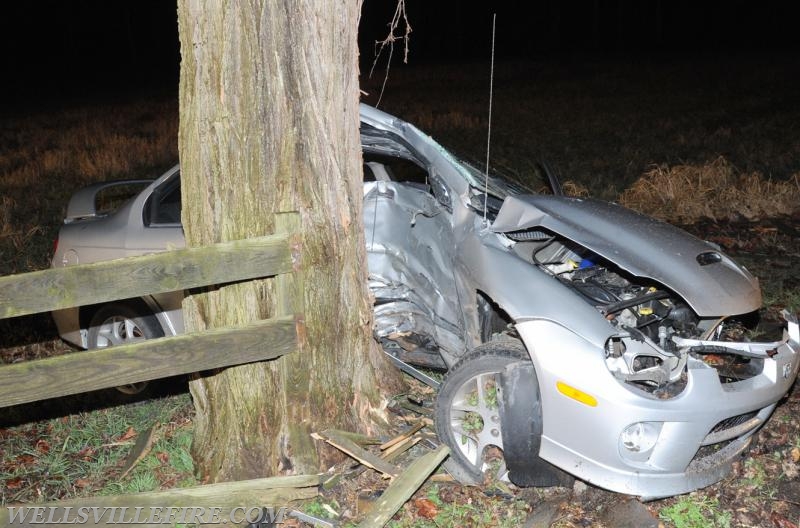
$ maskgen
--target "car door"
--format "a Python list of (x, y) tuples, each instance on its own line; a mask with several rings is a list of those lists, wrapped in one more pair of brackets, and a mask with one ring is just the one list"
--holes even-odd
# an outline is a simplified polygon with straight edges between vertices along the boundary
[(143, 193), (137, 199), (140, 203), (136, 204), (132, 209), (125, 241), (126, 254), (130, 256), (151, 253), (165, 250), (171, 248), (179, 248), (185, 245), (181, 221), (181, 196), (179, 171), (177, 167), (173, 172), (157, 181), (149, 193)]
[[(138, 203), (132, 208), (125, 240), (125, 252), (127, 256), (141, 255), (185, 247), (185, 240), (181, 223), (181, 202), (180, 173), (177, 166), (174, 171), (159, 179), (148, 193), (142, 193), (137, 199)], [(156, 314), (166, 333), (174, 335), (184, 332), (181, 304), (184, 296), (183, 291), (174, 291), (155, 294), (147, 297), (145, 301)]]
[(385, 348), (402, 359), (416, 363), (443, 366), (438, 352), (457, 352), (463, 349), (462, 318), (453, 273), (454, 243), (451, 214), (446, 193), (435, 191), (442, 189), (441, 184), (427, 169), (408, 159), (365, 153), (364, 220), (370, 278), (369, 285), (375, 300), (375, 335)]

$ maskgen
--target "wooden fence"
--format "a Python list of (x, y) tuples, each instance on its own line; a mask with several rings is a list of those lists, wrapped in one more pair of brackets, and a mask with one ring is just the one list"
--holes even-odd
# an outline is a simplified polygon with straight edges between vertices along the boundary
[[(240, 327), (216, 329), (0, 366), (0, 408), (50, 398), (205, 370), (270, 359), (295, 351), (297, 347), (297, 326), (301, 320), (303, 280), (299, 254), (291, 243), (299, 221), (296, 213), (277, 214), (276, 224), (280, 234), (197, 248), (174, 250), (148, 255), (0, 277), (0, 319), (168, 292), (274, 276), (279, 316)], [(86, 524), (100, 526), (117, 524), (113, 512), (167, 506), (215, 507), (225, 514), (237, 507), (283, 503), (316, 496), (322, 475), (285, 476), (120, 496), (83, 498), (35, 505), (41, 509), (48, 507), (57, 512), (56, 519), (85, 506), (104, 513), (90, 520)], [(374, 509), (360, 524), (366, 528), (382, 527), (449, 453), (449, 449), (442, 447), (421, 457), (396, 477)], [(33, 522), (12, 520), (12, 508), (0, 508), (0, 525), (35, 526)]]
[[(175, 250), (146, 255), (0, 277), (0, 319), (168, 292), (274, 276), (283, 295), (297, 295), (297, 289), (292, 287), (300, 256), (291, 246), (292, 233), (297, 227), (297, 213), (278, 214), (278, 227), (286, 231), (273, 235), (217, 244), (205, 247)], [(0, 407), (205, 370), (276, 358), (295, 350), (297, 343), (296, 321), (302, 320), (302, 314), (291, 313), (291, 307), (301, 306), (299, 299), (284, 299), (282, 304), (286, 309), (283, 315), (236, 328), (224, 328), (157, 339), (0, 366)]]

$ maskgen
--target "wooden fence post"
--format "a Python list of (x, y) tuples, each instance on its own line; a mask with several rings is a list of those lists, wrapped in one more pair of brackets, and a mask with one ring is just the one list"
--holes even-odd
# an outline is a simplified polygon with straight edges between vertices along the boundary
[(299, 231), (300, 227), (300, 217), (298, 212), (284, 212), (275, 214), (275, 223), (276, 235), (287, 235), (294, 272), (275, 276), (275, 286), (276, 304), (278, 308), (276, 316), (304, 313), (303, 304), (303, 298), (304, 272), (301, 260)]

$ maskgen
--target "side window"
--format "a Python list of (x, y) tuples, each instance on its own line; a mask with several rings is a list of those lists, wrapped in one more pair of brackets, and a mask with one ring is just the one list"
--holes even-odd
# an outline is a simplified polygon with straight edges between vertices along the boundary
[(364, 164), (363, 169), (365, 182), (376, 181), (390, 181), (400, 183), (423, 191), (433, 195), (436, 199), (447, 211), (452, 213), (452, 203), (447, 188), (440, 178), (430, 176), (427, 170), (415, 163), (405, 158), (381, 155), (363, 152)]
[[(365, 176), (365, 181), (373, 181), (366, 178), (370, 177), (376, 180), (386, 180), (409, 185), (428, 192), (432, 191), (429, 184), (428, 171), (415, 163), (404, 158), (373, 154), (364, 152)], [(368, 174), (366, 168), (371, 168)]]
[(144, 222), (145, 226), (152, 227), (162, 225), (172, 225), (179, 224), (181, 220), (181, 194), (179, 174), (177, 172), (174, 176), (165, 182), (152, 193), (144, 207)]

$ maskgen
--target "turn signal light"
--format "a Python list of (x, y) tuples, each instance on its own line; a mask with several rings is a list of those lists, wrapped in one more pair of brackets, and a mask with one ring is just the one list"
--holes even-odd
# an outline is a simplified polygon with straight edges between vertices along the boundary
[(597, 407), (597, 402), (596, 398), (586, 393), (563, 382), (557, 381), (557, 387), (558, 391), (568, 397), (591, 407)]

